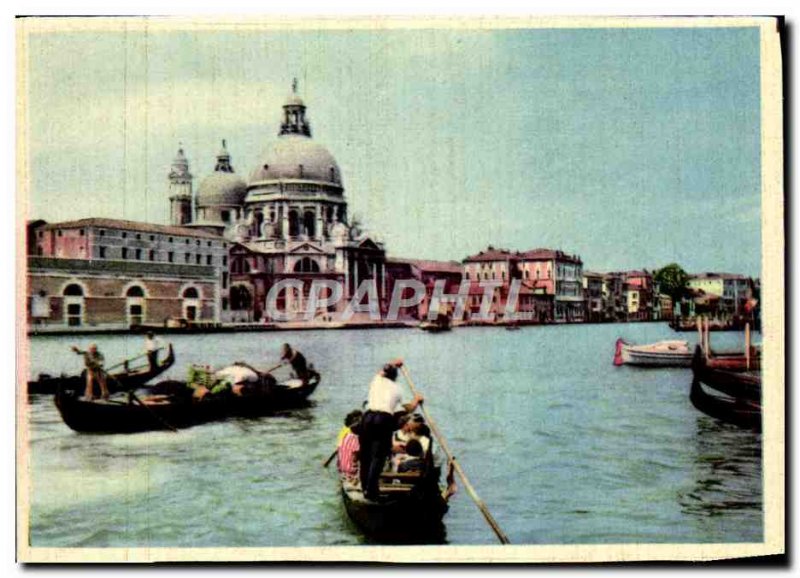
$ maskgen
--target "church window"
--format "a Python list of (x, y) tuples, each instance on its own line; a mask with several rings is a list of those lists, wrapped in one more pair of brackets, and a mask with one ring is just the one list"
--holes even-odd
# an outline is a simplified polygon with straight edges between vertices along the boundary
[(310, 211), (306, 211), (303, 217), (304, 233), (311, 237), (314, 237), (316, 233), (315, 231), (316, 225), (316, 218), (314, 212)]
[(316, 273), (320, 272), (319, 265), (312, 259), (308, 257), (305, 257), (295, 263), (294, 272), (299, 273)]
[(289, 234), (291, 237), (295, 237), (299, 235), (299, 216), (297, 211), (291, 210), (288, 215), (289, 217)]

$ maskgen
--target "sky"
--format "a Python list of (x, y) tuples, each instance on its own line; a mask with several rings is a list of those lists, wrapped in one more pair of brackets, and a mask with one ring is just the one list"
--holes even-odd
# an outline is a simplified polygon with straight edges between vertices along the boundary
[(758, 276), (761, 269), (759, 37), (757, 28), (672, 29), (228, 31), (51, 33), (30, 35), (28, 71), (29, 217), (56, 221), (93, 216), (168, 222), (168, 168), (180, 142), (189, 158), (196, 186), (212, 171), (221, 139), (226, 138), (234, 167), (246, 179), (277, 135), (281, 106), (297, 76), (315, 140), (328, 147), (341, 168), (351, 215), (357, 214), (371, 236), (386, 243), (389, 256), (460, 260), (490, 245), (518, 250), (549, 246), (582, 256), (585, 269), (600, 271), (659, 267), (675, 261), (691, 272), (726, 271)]

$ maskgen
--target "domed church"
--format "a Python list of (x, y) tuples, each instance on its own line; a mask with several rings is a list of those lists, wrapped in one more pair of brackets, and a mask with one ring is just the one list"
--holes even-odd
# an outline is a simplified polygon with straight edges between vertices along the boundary
[[(277, 304), (280, 311), (304, 312), (313, 279), (328, 279), (342, 282), (345, 297), (337, 309), (341, 309), (365, 279), (373, 282), (382, 307), (386, 300), (385, 250), (382, 244), (366, 236), (357, 224), (349, 221), (342, 177), (338, 164), (328, 150), (313, 139), (303, 100), (298, 96), (296, 79), (283, 108), (283, 117), (276, 138), (262, 155), (246, 181), (236, 173), (224, 139), (211, 174), (202, 179), (194, 196), (192, 189), (193, 178), (184, 151), (180, 149), (171, 166), (169, 185), (172, 224), (197, 228), (220, 235), (231, 241), (229, 279), (223, 277), (222, 316), (231, 321), (269, 321), (265, 310), (267, 292), (277, 282), (286, 278), (300, 281), (278, 295)], [(315, 319), (326, 319), (333, 311), (315, 311)]]

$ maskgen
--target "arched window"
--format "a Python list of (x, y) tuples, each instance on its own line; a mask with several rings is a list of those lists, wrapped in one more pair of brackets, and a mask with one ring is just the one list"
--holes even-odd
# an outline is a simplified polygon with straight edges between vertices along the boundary
[(144, 297), (145, 295), (144, 290), (139, 286), (131, 286), (126, 293), (126, 297)]
[(69, 285), (64, 289), (63, 294), (65, 296), (84, 296), (83, 290), (81, 286), (73, 283)]
[(196, 288), (192, 287), (187, 287), (183, 292), (182, 297), (188, 299), (195, 299), (199, 298), (199, 294)]
[(316, 233), (316, 219), (314, 211), (306, 211), (303, 216), (304, 233), (310, 237), (314, 237)]
[(230, 298), (231, 309), (239, 311), (244, 310), (249, 310), (251, 307), (252, 301), (250, 293), (247, 288), (240, 286), (231, 287)]
[(319, 266), (315, 261), (308, 257), (304, 257), (295, 264), (294, 268), (294, 272), (305, 273), (316, 273), (320, 272)]
[(288, 212), (289, 222), (289, 237), (296, 237), (300, 234), (299, 227), (299, 216), (297, 211), (292, 210)]

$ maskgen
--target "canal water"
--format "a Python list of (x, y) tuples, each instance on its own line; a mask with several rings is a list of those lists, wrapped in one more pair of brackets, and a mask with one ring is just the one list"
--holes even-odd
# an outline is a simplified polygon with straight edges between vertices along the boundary
[[(368, 381), (387, 359), (403, 356), (433, 415), (475, 487), (514, 544), (600, 544), (634, 542), (755, 542), (763, 540), (761, 435), (719, 423), (697, 411), (689, 401), (690, 369), (649, 370), (611, 365), (616, 337), (643, 343), (678, 336), (663, 323), (526, 327), (514, 332), (496, 328), (460, 328), (448, 333), (430, 334), (415, 330), (323, 331), (170, 336), (178, 361), (164, 377), (183, 378), (188, 363), (206, 363), (216, 366), (242, 359), (261, 365), (274, 361), (284, 340), (296, 345), (324, 375), (311, 407), (264, 419), (234, 419), (181, 431), (122, 435), (79, 435), (62, 423), (51, 397), (31, 398), (32, 546), (231, 547), (345, 545), (366, 543), (346, 517), (337, 489), (335, 470), (321, 467), (332, 450), (344, 415), (365, 400)], [(80, 358), (69, 351), (69, 345), (96, 341), (109, 361), (137, 355), (143, 346), (141, 337), (132, 336), (32, 338), (30, 374), (80, 371)], [(445, 518), (448, 544), (489, 544), (497, 542), (462, 486)], [(741, 346), (741, 333), (715, 333), (711, 344), (720, 348)], [(682, 334), (692, 343), (696, 334)]]

